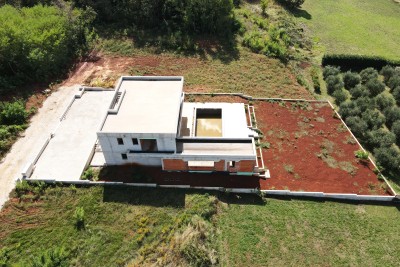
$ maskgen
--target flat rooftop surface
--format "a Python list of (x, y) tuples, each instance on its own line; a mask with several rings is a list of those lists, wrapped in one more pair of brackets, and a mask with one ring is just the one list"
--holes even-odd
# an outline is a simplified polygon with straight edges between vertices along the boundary
[(180, 137), (195, 137), (196, 133), (196, 122), (195, 124), (196, 109), (222, 109), (222, 138), (249, 138), (249, 131), (247, 125), (245, 107), (243, 103), (198, 103), (184, 102), (182, 109)]
[(179, 117), (181, 96), (182, 96), (182, 80), (179, 80), (180, 77), (174, 77), (176, 80), (123, 80), (119, 88), (119, 93), (125, 91), (125, 95), (121, 100), (120, 108), (116, 114), (108, 114), (101, 132), (125, 133), (171, 133), (176, 134)]
[(177, 144), (178, 149), (180, 154), (185, 155), (222, 155), (243, 156), (255, 156), (256, 154), (252, 143), (187, 143), (183, 142)]
[(37, 162), (36, 167), (31, 177), (37, 179), (54, 179), (57, 181), (64, 181), (79, 180), (92, 149), (97, 139), (96, 133), (108, 108), (115, 91), (86, 91), (82, 96), (74, 101), (64, 120), (62, 120), (54, 135)]

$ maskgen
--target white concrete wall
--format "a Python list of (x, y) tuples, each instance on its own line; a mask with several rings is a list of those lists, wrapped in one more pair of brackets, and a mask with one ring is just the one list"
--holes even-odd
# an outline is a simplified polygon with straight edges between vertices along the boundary
[[(165, 157), (165, 154), (147, 153), (136, 153), (138, 154), (128, 153), (129, 150), (134, 150), (141, 151), (140, 139), (156, 139), (157, 143), (158, 151), (176, 151), (175, 135), (167, 134), (123, 133), (98, 133), (99, 143), (101, 147), (107, 164), (112, 165), (119, 165), (129, 163), (136, 163), (157, 166), (161, 166), (161, 157)], [(134, 145), (131, 138), (138, 138), (138, 144)], [(123, 145), (118, 144), (117, 138), (123, 138)], [(121, 154), (127, 154), (128, 158), (123, 161)]]

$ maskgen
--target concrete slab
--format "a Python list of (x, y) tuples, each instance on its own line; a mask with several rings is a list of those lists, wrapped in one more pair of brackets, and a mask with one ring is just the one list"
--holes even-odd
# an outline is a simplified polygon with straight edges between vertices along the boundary
[(108, 109), (114, 93), (113, 91), (86, 91), (81, 98), (76, 99), (57, 129), (54, 136), (50, 141), (37, 163), (31, 178), (38, 179), (54, 179), (58, 181), (64, 181), (79, 180), (82, 172), (89, 159), (97, 138), (96, 134)]

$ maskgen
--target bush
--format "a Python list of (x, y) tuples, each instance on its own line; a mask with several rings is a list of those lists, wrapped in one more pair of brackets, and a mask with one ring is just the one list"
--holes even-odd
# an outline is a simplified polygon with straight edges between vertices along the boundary
[(337, 90), (339, 90), (343, 88), (344, 84), (340, 75), (337, 75), (333, 76), (328, 76), (325, 81), (326, 81), (327, 89), (328, 94), (332, 94)]
[(400, 65), (400, 61), (389, 60), (385, 58), (376, 56), (351, 55), (341, 54), (327, 54), (323, 56), (322, 63), (323, 66), (331, 65), (335, 66), (339, 66), (345, 70), (361, 70), (370, 67), (377, 69), (380, 69), (387, 65)]
[(314, 67), (311, 70), (311, 76), (312, 80), (315, 93), (320, 94), (321, 92), (320, 82), (319, 80), (318, 69)]
[(89, 167), (82, 175), (81, 179), (84, 180), (92, 180), (94, 178), (95, 174), (94, 170), (90, 167)]
[(399, 168), (400, 162), (400, 154), (398, 150), (394, 147), (393, 146), (388, 148), (386, 147), (382, 147), (375, 149), (374, 150), (374, 154), (377, 161), (377, 164), (381, 166), (386, 170), (391, 171), (389, 172), (399, 173), (400, 171), (400, 166)]
[(373, 130), (367, 133), (367, 139), (366, 139), (369, 146), (374, 148), (379, 147), (390, 147), (396, 140), (396, 139), (395, 135), (391, 132), (385, 129), (380, 128), (382, 129), (379, 129)]
[(387, 95), (383, 93), (375, 97), (375, 100), (376, 104), (381, 111), (385, 110), (385, 109), (394, 105), (395, 103), (395, 101), (391, 95)]
[(323, 78), (326, 79), (330, 76), (336, 76), (340, 74), (340, 68), (338, 67), (327, 65), (329, 66), (324, 67), (323, 72)]
[(16, 101), (12, 102), (0, 102), (0, 124), (7, 125), (20, 125), (25, 124), (28, 114), (25, 109), (24, 103), (21, 101)]
[(380, 81), (376, 79), (369, 79), (365, 84), (365, 85), (367, 89), (370, 93), (371, 96), (376, 96), (381, 93), (385, 90), (385, 85)]
[(85, 226), (85, 212), (83, 207), (76, 207), (74, 214), (75, 224), (76, 228), (79, 230), (83, 229)]
[(370, 93), (364, 85), (360, 85), (360, 84), (354, 87), (355, 88), (350, 89), (350, 93), (352, 97), (352, 99), (356, 99), (358, 98), (367, 96), (367, 98), (370, 94)]
[(349, 90), (360, 84), (361, 80), (361, 76), (357, 73), (352, 72), (348, 71), (343, 76), (344, 87), (348, 90)]
[(375, 109), (368, 109), (362, 113), (362, 118), (367, 124), (369, 129), (378, 129), (382, 127), (386, 120), (385, 121), (385, 116)]
[(69, 266), (69, 253), (62, 247), (57, 247), (55, 248), (46, 250), (46, 251), (32, 260), (30, 266), (33, 267), (65, 267)]
[(23, 195), (27, 193), (31, 190), (31, 186), (29, 184), (26, 180), (18, 180), (16, 184), (15, 191), (16, 194), (19, 198), (23, 196)]
[(400, 108), (396, 106), (391, 106), (393, 107), (389, 107), (384, 110), (384, 114), (386, 118), (387, 125), (390, 127), (395, 121), (400, 120)]
[(378, 72), (373, 68), (371, 67), (365, 69), (360, 72), (361, 82), (364, 84), (371, 80), (377, 80), (379, 75), (378, 76)]
[(395, 74), (395, 70), (394, 67), (393, 67), (389, 65), (386, 66), (385, 66), (381, 69), (380, 73), (384, 78), (384, 82), (387, 83), (391, 77)]
[(359, 150), (355, 151), (355, 155), (356, 157), (357, 158), (361, 160), (368, 160), (369, 156), (369, 153), (363, 150)]
[(340, 90), (336, 90), (332, 95), (335, 99), (335, 103), (336, 105), (340, 105), (342, 103), (347, 100), (347, 94), (345, 90), (343, 89), (338, 89)]
[(397, 120), (392, 124), (391, 131), (396, 137), (396, 142), (400, 147), (400, 120)]
[(262, 0), (260, 1), (262, 13), (265, 17), (267, 14), (267, 9), (269, 4), (269, 0)]

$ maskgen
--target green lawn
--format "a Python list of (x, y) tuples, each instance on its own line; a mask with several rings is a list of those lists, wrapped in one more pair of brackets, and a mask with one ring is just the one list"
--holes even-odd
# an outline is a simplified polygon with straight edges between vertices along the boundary
[(386, 57), (392, 59), (400, 59), (400, 51), (399, 47), (400, 39), (400, 4), (396, 3), (392, 0), (318, 0), (318, 1), (306, 0), (302, 7), (302, 11), (297, 13), (299, 20), (307, 24), (310, 28), (315, 38), (316, 36), (326, 48), (328, 53), (363, 54), (361, 55), (376, 55)]
[(400, 212), (396, 207), (344, 204), (331, 202), (291, 201), (268, 199), (266, 205), (229, 205), (219, 215), (218, 224), (219, 238), (218, 242), (221, 266), (398, 266), (400, 259), (400, 236), (398, 232), (398, 223), (400, 219)]

